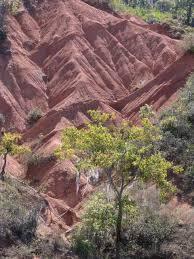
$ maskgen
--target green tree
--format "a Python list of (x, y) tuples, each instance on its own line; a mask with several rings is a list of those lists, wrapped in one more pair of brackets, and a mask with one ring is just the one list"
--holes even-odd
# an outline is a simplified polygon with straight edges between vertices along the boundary
[(141, 118), (141, 126), (130, 126), (128, 122), (124, 121), (121, 125), (117, 127), (113, 126), (113, 116), (110, 114), (103, 113), (96, 111), (89, 111), (92, 121), (91, 123), (87, 123), (86, 128), (78, 129), (74, 127), (66, 128), (63, 133), (61, 146), (56, 151), (56, 155), (62, 158), (74, 158), (79, 172), (86, 172), (92, 169), (102, 170), (107, 177), (110, 185), (114, 192), (115, 196), (117, 216), (116, 217), (116, 236), (115, 240), (116, 254), (117, 258), (120, 258), (120, 248), (121, 234), (123, 215), (123, 200), (125, 196), (125, 191), (131, 187), (136, 179), (146, 182), (151, 181), (161, 188), (161, 197), (163, 198), (170, 192), (175, 191), (172, 185), (167, 179), (167, 174), (170, 169), (178, 173), (181, 168), (174, 167), (172, 163), (167, 161), (156, 148), (156, 144), (161, 138), (161, 133), (158, 127), (153, 124), (148, 118)]
[(12, 155), (16, 155), (23, 154), (30, 151), (31, 150), (27, 147), (23, 145), (20, 145), (19, 142), (21, 139), (21, 135), (16, 133), (11, 133), (7, 132), (9, 133), (4, 133), (0, 142), (0, 155), (4, 156), (3, 157), (3, 164), (0, 175), (0, 179), (3, 180), (4, 180), (5, 171), (7, 163), (7, 157), (9, 154)]

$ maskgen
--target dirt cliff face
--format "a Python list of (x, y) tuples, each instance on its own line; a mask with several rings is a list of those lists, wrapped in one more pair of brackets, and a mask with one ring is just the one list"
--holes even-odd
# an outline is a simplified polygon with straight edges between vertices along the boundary
[[(92, 109), (100, 109), (107, 112), (116, 112), (117, 122), (122, 118), (135, 118), (140, 107), (146, 103), (151, 104), (158, 110), (172, 102), (188, 76), (194, 68), (194, 57), (189, 55), (183, 55), (180, 49), (178, 41), (153, 31), (141, 21), (134, 18), (124, 19), (93, 7), (79, 0), (42, 0), (36, 2), (36, 7), (21, 8), (15, 17), (9, 16), (7, 20), (8, 38), (7, 42), (10, 46), (10, 53), (0, 53), (0, 112), (6, 115), (6, 129), (14, 128), (24, 133), (24, 140), (29, 143), (36, 154), (48, 157), (59, 143), (61, 130), (68, 125), (74, 124), (79, 127), (88, 119), (87, 110)], [(42, 188), (53, 207), (55, 214), (62, 214), (64, 210), (68, 211), (61, 218), (69, 228), (74, 224), (77, 219), (76, 213), (83, 198), (91, 189), (84, 177), (82, 178), (79, 193), (76, 193), (76, 178), (72, 164), (68, 161), (58, 163), (48, 159), (29, 167), (26, 175), (36, 187)], [(26, 125), (27, 114), (35, 107), (40, 107), (45, 114), (30, 130)]]

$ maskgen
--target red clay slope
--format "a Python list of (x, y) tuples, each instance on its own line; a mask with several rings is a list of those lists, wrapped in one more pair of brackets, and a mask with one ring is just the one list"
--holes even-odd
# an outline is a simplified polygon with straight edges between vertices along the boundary
[[(32, 147), (37, 154), (48, 156), (59, 143), (61, 129), (70, 124), (81, 126), (87, 119), (87, 109), (99, 109), (109, 112), (115, 112), (118, 120), (124, 117), (131, 118), (136, 115), (140, 106), (146, 103), (153, 104), (157, 109), (171, 102), (189, 74), (193, 70), (194, 57), (189, 55), (181, 56), (178, 41), (145, 28), (138, 20), (119, 18), (90, 6), (80, 0), (42, 0), (32, 13), (22, 7), (16, 18), (9, 16), (7, 21), (8, 35), (8, 43), (11, 47), (11, 55), (0, 54), (0, 112), (6, 115), (6, 128), (14, 128), (24, 132), (24, 138)], [(31, 179), (34, 185), (43, 189), (56, 212), (60, 214), (64, 211), (69, 211), (61, 218), (69, 228), (77, 219), (76, 210), (84, 196), (91, 189), (85, 179), (81, 179), (81, 186), (78, 196), (76, 192), (75, 175), (72, 164), (68, 162), (58, 163), (49, 159), (49, 161), (41, 161), (38, 166), (32, 166), (28, 168), (27, 177)], [(26, 129), (26, 119), (28, 112), (38, 105), (46, 114), (30, 129)]]

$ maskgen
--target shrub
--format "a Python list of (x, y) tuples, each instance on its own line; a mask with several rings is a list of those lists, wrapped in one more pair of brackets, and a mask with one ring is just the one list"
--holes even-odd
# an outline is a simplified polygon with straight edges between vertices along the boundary
[(183, 44), (183, 48), (184, 50), (189, 52), (190, 53), (194, 54), (194, 34), (192, 33), (190, 34), (189, 34), (186, 36), (185, 36)]
[(40, 109), (36, 107), (37, 108), (35, 108), (31, 111), (28, 113), (27, 120), (28, 125), (32, 126), (33, 125), (43, 116), (43, 114), (41, 110), (42, 109)]
[[(43, 239), (38, 238), (34, 239), (30, 244), (26, 244), (20, 243), (16, 245), (14, 245), (2, 250), (3, 258), (38, 258), (75, 258), (69, 249), (68, 245), (67, 245), (61, 237), (55, 236), (51, 236)], [(0, 254), (1, 256), (1, 252), (0, 250)], [(20, 255), (20, 257), (17, 256)]]
[(163, 137), (159, 144), (159, 148), (165, 155), (167, 159), (183, 166), (185, 170), (185, 173), (182, 178), (183, 180), (182, 184), (178, 187), (186, 191), (191, 191), (194, 185), (194, 175), (193, 171), (194, 165), (194, 149), (193, 145), (194, 141), (193, 133), (194, 127), (194, 75), (191, 75), (187, 82), (186, 87), (183, 91), (178, 101), (169, 109), (163, 113), (160, 119), (160, 126), (163, 133)]
[(87, 207), (85, 208), (85, 212), (83, 218), (82, 224), (77, 229), (73, 236), (73, 247), (76, 253), (82, 258), (92, 258), (92, 256), (103, 256), (104, 251), (108, 242), (112, 248), (114, 242), (113, 237), (114, 229), (116, 218), (116, 212), (113, 204), (107, 202), (105, 195), (101, 193), (94, 196), (90, 201)]
[(39, 154), (35, 154), (31, 153), (29, 157), (27, 158), (27, 162), (28, 166), (37, 166), (43, 163), (47, 163), (46, 164), (52, 161), (55, 161), (56, 159), (56, 158), (54, 154), (47, 155), (49, 156), (44, 156)]
[(125, 235), (129, 245), (128, 249), (129, 249), (131, 256), (134, 255), (138, 256), (141, 258), (148, 256), (149, 258), (155, 254), (159, 255), (161, 252), (161, 245), (172, 240), (176, 225), (168, 216), (162, 215), (156, 212), (147, 210), (142, 212), (142, 213), (134, 224), (129, 225)]
[[(164, 243), (172, 240), (176, 229), (176, 225), (174, 221), (170, 220), (170, 218), (164, 215), (161, 215), (155, 211), (138, 209), (132, 202), (125, 205), (125, 221), (122, 229), (121, 252), (121, 258), (148, 258), (155, 254), (159, 255), (161, 251), (161, 247)], [(80, 258), (113, 258), (115, 253), (114, 240), (116, 215), (115, 204), (107, 200), (103, 194), (98, 194), (91, 200), (86, 208), (81, 225), (76, 230), (73, 236), (73, 248)]]

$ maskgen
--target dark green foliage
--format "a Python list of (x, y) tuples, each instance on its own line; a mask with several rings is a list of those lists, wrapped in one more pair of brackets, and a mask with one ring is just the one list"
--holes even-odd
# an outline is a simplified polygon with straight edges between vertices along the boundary
[(186, 166), (187, 160), (189, 156), (188, 142), (186, 139), (178, 138), (171, 132), (169, 131), (167, 131), (163, 133), (163, 138), (161, 142), (159, 143), (160, 145), (160, 149), (163, 153), (164, 151), (165, 156), (168, 160), (173, 161), (177, 164), (181, 164), (182, 166)]
[(161, 252), (161, 247), (164, 243), (169, 242), (173, 240), (173, 235), (176, 230), (176, 224), (168, 217), (164, 215), (161, 215), (153, 211), (146, 210), (142, 212), (141, 216), (138, 218), (134, 224), (129, 225), (129, 227), (126, 231), (126, 235), (129, 246), (130, 252), (130, 256), (137, 256), (140, 258), (150, 257), (154, 255), (159, 255)]
[(160, 126), (163, 133), (163, 137), (159, 144), (160, 148), (164, 153), (167, 159), (183, 166), (185, 170), (185, 173), (183, 179), (184, 184), (183, 185), (184, 190), (191, 190), (194, 186), (194, 175), (193, 171), (194, 163), (194, 105), (194, 75), (192, 75), (187, 82), (185, 90), (184, 89), (180, 98), (174, 106), (166, 111), (161, 115), (160, 122)]
[(35, 108), (28, 113), (27, 120), (28, 125), (32, 126), (33, 125), (43, 116), (43, 114), (40, 108), (37, 107)]

